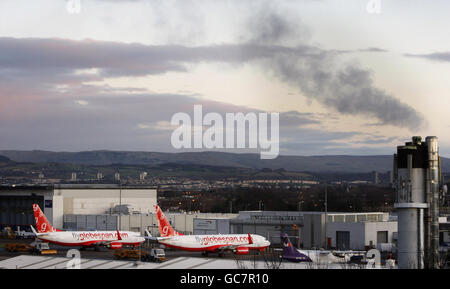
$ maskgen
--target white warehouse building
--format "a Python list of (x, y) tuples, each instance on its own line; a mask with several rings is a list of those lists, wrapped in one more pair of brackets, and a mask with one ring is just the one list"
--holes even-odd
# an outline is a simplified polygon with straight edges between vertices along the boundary
[(112, 213), (119, 204), (126, 207), (131, 213), (150, 213), (154, 211), (154, 207), (157, 203), (157, 191), (154, 187), (144, 186), (121, 186), (114, 184), (59, 184), (54, 186), (53, 207), (53, 222), (55, 227), (63, 227), (63, 215), (98, 215)]
[[(397, 231), (397, 220), (389, 220), (389, 217), (387, 213), (379, 213), (376, 219), (367, 218), (367, 219), (358, 221), (356, 218), (348, 220), (342, 220), (334, 221), (334, 216), (329, 216), (327, 226), (327, 236), (330, 247), (342, 250), (363, 250), (368, 247), (389, 248), (392, 246), (386, 244), (395, 244)], [(344, 216), (350, 216), (353, 214), (348, 214)]]

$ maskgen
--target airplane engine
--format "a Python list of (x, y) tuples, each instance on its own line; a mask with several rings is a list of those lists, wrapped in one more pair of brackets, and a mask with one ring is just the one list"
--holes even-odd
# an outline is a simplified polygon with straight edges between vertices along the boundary
[(117, 243), (119, 242), (114, 243), (114, 242), (110, 244), (110, 249), (115, 250), (121, 249), (122, 247), (122, 243)]
[(238, 255), (245, 255), (249, 253), (249, 248), (245, 247), (238, 247), (237, 249), (236, 247), (235, 254)]

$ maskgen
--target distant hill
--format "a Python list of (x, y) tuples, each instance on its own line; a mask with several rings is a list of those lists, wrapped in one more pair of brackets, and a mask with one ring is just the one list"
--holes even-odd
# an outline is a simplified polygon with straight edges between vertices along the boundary
[[(140, 165), (159, 165), (167, 163), (179, 164), (233, 167), (237, 167), (259, 169), (267, 168), (274, 169), (284, 169), (288, 171), (317, 172), (330, 172), (361, 173), (374, 171), (385, 172), (392, 170), (392, 166), (393, 160), (391, 155), (357, 156), (341, 155), (319, 156), (281, 156), (272, 160), (261, 160), (259, 154), (243, 154), (219, 152), (196, 152), (174, 153), (146, 152), (124, 151), (102, 151), (64, 152), (38, 151), (26, 151), (2, 150), (0, 154), (16, 162), (24, 162), (45, 163), (49, 162), (91, 165), (127, 164)], [(442, 158), (442, 167), (444, 172), (450, 172), (450, 159)]]
[(4, 156), (0, 155), (0, 163), (11, 163), (12, 161), (8, 158)]

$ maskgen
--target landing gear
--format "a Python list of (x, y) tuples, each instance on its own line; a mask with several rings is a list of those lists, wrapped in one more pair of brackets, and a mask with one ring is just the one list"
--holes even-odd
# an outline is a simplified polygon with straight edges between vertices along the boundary
[(223, 258), (224, 257), (224, 253), (223, 252), (219, 252), (218, 255), (218, 257)]
[(207, 257), (208, 256), (208, 252), (207, 251), (203, 251), (205, 252), (202, 252), (202, 256)]

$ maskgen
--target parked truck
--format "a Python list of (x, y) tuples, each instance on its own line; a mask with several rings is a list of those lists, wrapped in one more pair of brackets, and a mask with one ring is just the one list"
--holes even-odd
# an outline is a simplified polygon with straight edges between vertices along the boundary
[(57, 250), (53, 249), (50, 249), (49, 244), (44, 242), (34, 242), (34, 245), (32, 251), (31, 249), (31, 253), (35, 254), (46, 255), (53, 254), (57, 254)]
[(163, 249), (159, 249), (153, 248), (148, 252), (149, 251), (141, 251), (134, 249), (132, 250), (128, 249), (124, 249), (118, 250), (114, 252), (114, 256), (118, 259), (140, 259), (141, 261), (160, 262), (164, 261), (165, 259), (165, 253)]
[(157, 248), (153, 248), (150, 250), (150, 254), (147, 257), (147, 261), (150, 261), (161, 262), (165, 260), (165, 253), (164, 249)]

